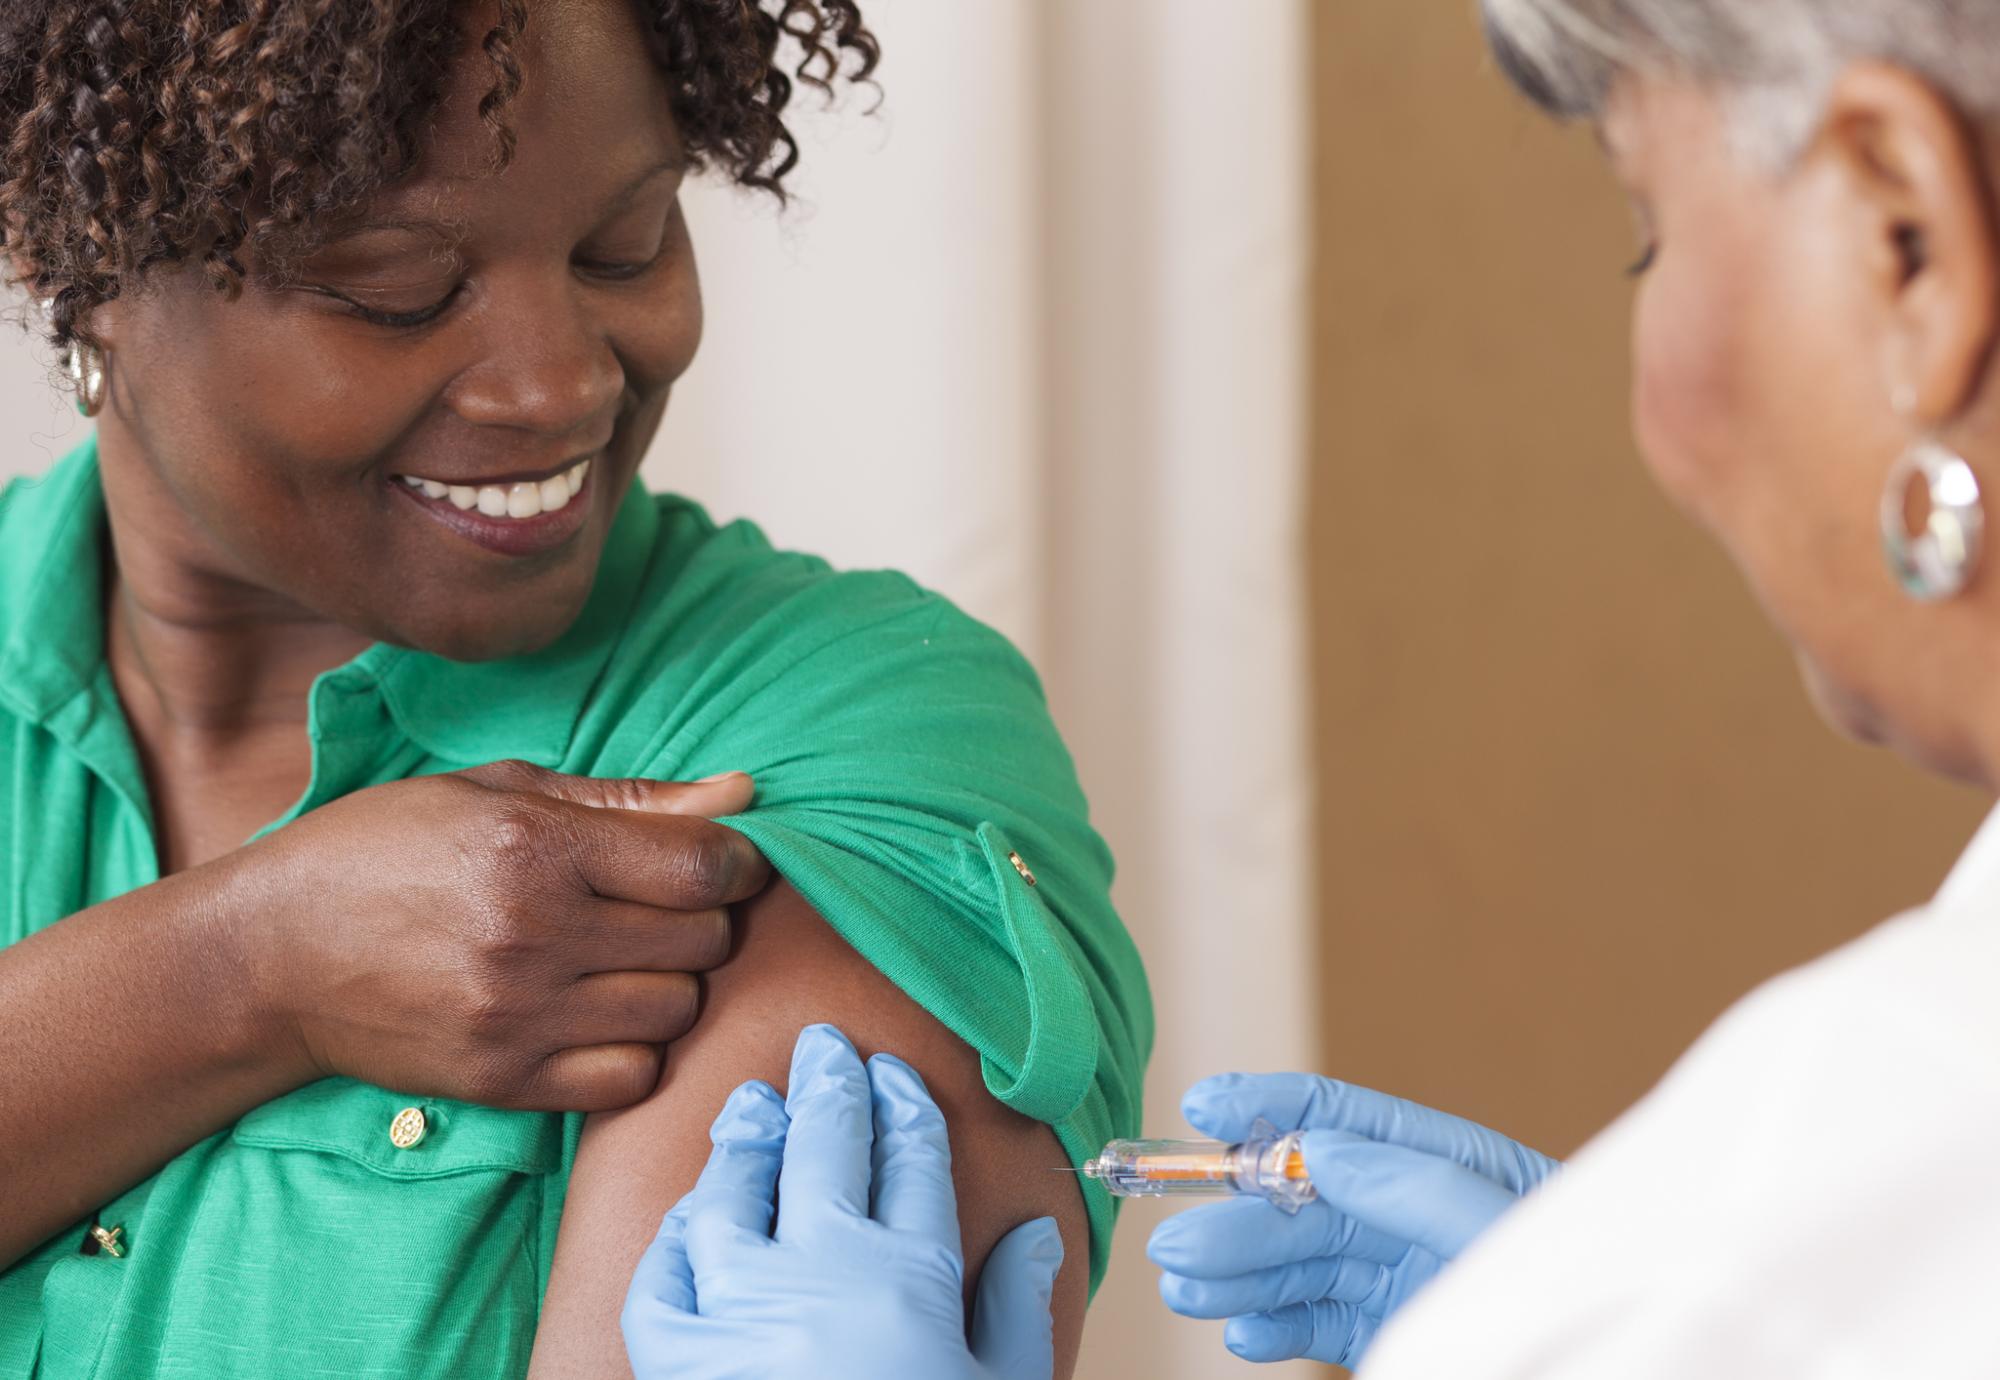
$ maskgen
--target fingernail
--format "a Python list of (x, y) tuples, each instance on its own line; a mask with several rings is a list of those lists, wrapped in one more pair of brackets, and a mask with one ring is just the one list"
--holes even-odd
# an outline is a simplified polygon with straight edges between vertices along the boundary
[[(800, 1099), (829, 1083), (845, 1083), (851, 1076), (860, 1079), (862, 1100), (866, 1101), (866, 1072), (860, 1068), (858, 1056), (845, 1034), (832, 1025), (823, 1023), (805, 1027), (796, 1042), (789, 1075), (787, 1107), (795, 1107)], [(848, 1066), (835, 1073), (835, 1067), (843, 1064)]]
[(1253, 1362), (1259, 1358), (1262, 1348), (1252, 1346), (1253, 1337), (1249, 1335), (1250, 1319), (1246, 1317), (1231, 1318), (1225, 1325), (1223, 1341), (1227, 1350), (1240, 1359)]
[(810, 1053), (820, 1059), (840, 1050), (852, 1051), (851, 1043), (839, 1028), (829, 1023), (822, 1022), (804, 1027), (795, 1048), (795, 1059)]
[(1052, 1299), (1055, 1283), (1063, 1261), (1064, 1253), (1060, 1230), (1053, 1217), (1045, 1217), (1028, 1224), (1031, 1235), (1028, 1254), (1029, 1263), (1034, 1268), (1033, 1281), (1037, 1295), (1045, 1304)]
[(713, 784), (728, 780), (735, 777), (742, 777), (748, 775), (740, 771), (729, 771), (701, 779), (692, 784)]
[(916, 1097), (929, 1097), (927, 1086), (915, 1069), (901, 1059), (893, 1055), (879, 1053), (870, 1057), (867, 1062), (871, 1076), (905, 1098)]
[(787, 1119), (783, 1101), (768, 1083), (753, 1080), (740, 1085), (732, 1091), (711, 1127), (711, 1142), (717, 1144), (734, 1141), (767, 1139), (774, 1134), (782, 1136)]

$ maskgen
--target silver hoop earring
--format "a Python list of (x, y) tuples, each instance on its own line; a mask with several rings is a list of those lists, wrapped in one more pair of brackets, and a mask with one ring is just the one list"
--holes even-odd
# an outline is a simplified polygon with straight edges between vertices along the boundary
[[(1935, 441), (1924, 441), (1909, 449), (1892, 468), (1881, 502), (1880, 521), (1885, 554), (1891, 570), (1906, 593), (1923, 603), (1951, 599), (1964, 591), (1978, 568), (1983, 548), (1984, 518), (1982, 495), (1977, 476), (1962, 457)], [(1913, 535), (1909, 529), (1908, 504), (1913, 481), (1923, 482), (1930, 507), (1921, 531)]]
[(94, 418), (103, 410), (107, 388), (106, 358), (102, 351), (79, 342), (73, 342), (68, 349), (66, 371), (76, 390), (76, 403), (79, 413), (87, 418)]

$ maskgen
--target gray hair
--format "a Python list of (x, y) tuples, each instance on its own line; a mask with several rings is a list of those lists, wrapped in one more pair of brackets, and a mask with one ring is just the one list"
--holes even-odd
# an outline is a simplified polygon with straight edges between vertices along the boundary
[(2000, 3), (1995, 0), (1482, 0), (1487, 34), (1502, 69), (1535, 102), (1563, 118), (1598, 118), (1616, 78), (1625, 71), (1667, 72), (1714, 87), (1727, 97), (1741, 142), (1756, 155), (1781, 161), (1801, 150), (1820, 119), (1828, 89), (1844, 65), (1860, 60), (1876, 59), (1908, 68), (1930, 81), (1969, 114), (1989, 118), (2000, 115)]

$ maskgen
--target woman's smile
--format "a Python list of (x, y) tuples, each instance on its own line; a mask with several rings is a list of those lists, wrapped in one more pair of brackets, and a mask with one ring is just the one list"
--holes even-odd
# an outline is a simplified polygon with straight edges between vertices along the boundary
[(480, 484), (413, 474), (391, 476), (390, 487), (417, 511), (446, 530), (491, 551), (508, 556), (532, 556), (551, 551), (573, 540), (589, 521), (591, 500), (597, 491), (589, 483), (595, 453), (573, 461), (552, 474), (501, 476)]

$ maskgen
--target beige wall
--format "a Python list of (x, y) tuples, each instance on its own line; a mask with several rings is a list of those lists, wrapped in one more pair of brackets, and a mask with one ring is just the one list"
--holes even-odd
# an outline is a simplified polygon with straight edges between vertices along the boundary
[(1585, 132), (1557, 132), (1517, 105), (1481, 52), (1470, 5), (1343, 0), (1315, 6), (1318, 247), (1314, 549), (1326, 1060), (1337, 1072), (1488, 1120), (1555, 1153), (1568, 1152), (1649, 1086), (1704, 1025), (1751, 985), (1927, 895), (1976, 822), (1981, 802), (1828, 734), (1809, 708), (1788, 657), (1721, 555), (1656, 495), (1628, 439), (1626, 397), (1629, 222)]

